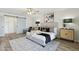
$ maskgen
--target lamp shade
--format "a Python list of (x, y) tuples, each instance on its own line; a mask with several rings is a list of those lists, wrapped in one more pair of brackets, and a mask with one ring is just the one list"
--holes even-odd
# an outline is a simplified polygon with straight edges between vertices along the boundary
[(37, 21), (34, 23), (38, 24), (41, 22)]

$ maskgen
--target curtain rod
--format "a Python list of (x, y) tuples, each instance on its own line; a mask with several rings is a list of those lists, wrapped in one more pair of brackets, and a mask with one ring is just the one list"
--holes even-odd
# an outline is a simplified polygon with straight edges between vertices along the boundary
[(17, 16), (11, 15), (3, 15), (5, 16), (14, 17), (18, 18), (22, 18), (27, 19), (24, 17)]

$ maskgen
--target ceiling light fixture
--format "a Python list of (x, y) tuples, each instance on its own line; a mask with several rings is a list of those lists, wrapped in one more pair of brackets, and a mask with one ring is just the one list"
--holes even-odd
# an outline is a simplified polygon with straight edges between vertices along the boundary
[(29, 15), (39, 13), (39, 11), (35, 9), (31, 8), (27, 8), (26, 11), (27, 14)]
[(31, 15), (32, 13), (32, 8), (27, 8), (26, 10), (27, 14)]

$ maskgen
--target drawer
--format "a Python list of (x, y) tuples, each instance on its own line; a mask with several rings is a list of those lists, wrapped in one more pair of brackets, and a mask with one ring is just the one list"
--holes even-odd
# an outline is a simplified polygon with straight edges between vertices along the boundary
[(66, 33), (67, 33), (66, 30), (61, 29), (60, 32), (60, 37), (65, 37)]
[(66, 33), (69, 33), (73, 34), (73, 30), (65, 30)]
[(73, 34), (69, 33), (68, 33), (66, 34), (65, 34), (64, 38), (66, 39), (73, 40)]

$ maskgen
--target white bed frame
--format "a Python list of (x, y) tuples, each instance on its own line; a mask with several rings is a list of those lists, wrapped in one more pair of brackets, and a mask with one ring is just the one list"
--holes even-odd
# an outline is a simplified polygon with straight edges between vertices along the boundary
[(34, 31), (36, 32), (28, 32), (26, 36), (26, 38), (27, 38), (35, 42), (36, 42), (41, 45), (44, 46), (46, 45), (45, 40), (46, 42), (46, 38), (45, 37), (41, 35), (37, 35), (37, 33), (45, 33), (50, 35), (52, 41), (53, 40), (56, 38), (56, 33), (50, 32), (40, 32), (36, 31), (38, 32)]

